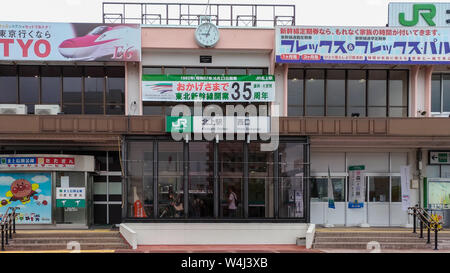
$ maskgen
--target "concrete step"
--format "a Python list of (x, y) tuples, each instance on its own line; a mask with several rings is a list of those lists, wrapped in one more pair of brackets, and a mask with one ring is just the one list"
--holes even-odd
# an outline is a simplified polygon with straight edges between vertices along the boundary
[[(355, 242), (347, 242), (344, 241), (340, 242), (315, 243), (314, 243), (312, 248), (317, 249), (333, 248), (344, 249), (367, 249), (367, 243)], [(434, 246), (434, 244), (426, 244), (425, 242), (421, 243), (396, 243), (380, 242), (380, 248), (383, 249), (432, 249)]]
[[(418, 237), (420, 236), (420, 232), (415, 233), (409, 232), (316, 232), (314, 237), (328, 237), (332, 238), (337, 237), (374, 237), (372, 238), (381, 237)], [(439, 238), (450, 238), (450, 233), (443, 233), (439, 232), (438, 235)], [(427, 232), (428, 231), (424, 230), (423, 235), (425, 237), (427, 236)], [(431, 236), (433, 237), (435, 232), (431, 232)]]
[(47, 237), (32, 238), (32, 237), (19, 238), (15, 237), (10, 241), (14, 244), (29, 244), (52, 243), (66, 243), (71, 241), (75, 241), (81, 243), (123, 243), (123, 239), (117, 236), (118, 237), (63, 237), (59, 238)]
[[(401, 243), (405, 242), (406, 243), (421, 243), (426, 242), (426, 237), (422, 238), (417, 237), (419, 236), (411, 237), (372, 237), (366, 236), (368, 237), (316, 237), (314, 242), (317, 243), (321, 243), (344, 242), (367, 242), (365, 243), (372, 241), (382, 242)], [(434, 241), (434, 237), (431, 237), (431, 241)], [(439, 243), (439, 239), (438, 237), (438, 241)]]
[[(67, 243), (49, 243), (31, 244), (27, 244), (11, 243), (5, 247), (5, 251), (27, 251), (50, 250), (67, 250)], [(80, 243), (80, 250), (94, 250), (117, 249), (129, 249), (129, 245), (122, 243), (100, 243), (102, 244), (94, 243)]]
[(80, 238), (101, 237), (109, 237), (120, 236), (120, 233), (115, 231), (107, 232), (30, 232), (16, 231), (16, 234), (12, 234), (14, 238), (28, 238), (45, 237), (62, 238), (75, 237)]

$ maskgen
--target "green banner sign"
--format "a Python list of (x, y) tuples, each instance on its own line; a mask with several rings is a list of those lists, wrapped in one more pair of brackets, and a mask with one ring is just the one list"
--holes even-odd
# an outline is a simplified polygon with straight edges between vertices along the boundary
[(187, 101), (228, 102), (270, 102), (275, 100), (275, 77), (272, 75), (159, 75), (142, 75), (142, 89), (144, 101), (178, 101), (182, 102)]
[(56, 207), (69, 207), (84, 208), (85, 206), (85, 199), (56, 199)]

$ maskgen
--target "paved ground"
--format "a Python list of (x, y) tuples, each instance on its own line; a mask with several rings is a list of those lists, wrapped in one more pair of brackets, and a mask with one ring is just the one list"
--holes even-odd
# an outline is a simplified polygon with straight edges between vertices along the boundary
[[(393, 250), (383, 249), (378, 253), (450, 253), (450, 250), (442, 250), (422, 249), (403, 249), (399, 250), (391, 249)], [(360, 249), (319, 249), (321, 252), (326, 253), (371, 253), (371, 251), (370, 250)]]
[[(148, 245), (146, 246), (138, 246), (137, 252), (152, 253), (152, 252), (163, 253), (318, 253), (322, 251), (313, 249), (307, 249), (303, 246), (291, 245)], [(119, 252), (131, 252), (128, 250), (120, 250)]]

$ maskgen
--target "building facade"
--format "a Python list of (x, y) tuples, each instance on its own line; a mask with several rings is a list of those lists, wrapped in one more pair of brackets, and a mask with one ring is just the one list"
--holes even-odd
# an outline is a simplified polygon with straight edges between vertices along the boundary
[[(28, 42), (18, 39), (2, 43), (10, 48), (0, 56), (0, 108), (27, 106), (23, 114), (10, 114), (6, 109), (0, 117), (1, 158), (8, 162), (0, 173), (5, 185), (4, 207), (21, 205), (25, 214), (30, 203), (10, 199), (11, 184), (20, 179), (37, 180), (33, 175), (47, 177), (49, 205), (47, 223), (23, 222), (23, 227), (88, 227), (93, 225), (126, 223), (138, 229), (156, 229), (155, 225), (183, 225), (185, 230), (195, 223), (211, 224), (215, 230), (225, 224), (238, 223), (257, 229), (256, 225), (285, 224), (295, 228), (309, 223), (351, 226), (407, 226), (412, 224), (405, 209), (405, 204), (441, 209), (447, 206), (446, 188), (450, 179), (446, 150), (450, 150), (450, 92), (448, 72), (448, 42), (432, 40), (438, 34), (446, 35), (447, 30), (439, 27), (304, 27), (295, 25), (295, 6), (261, 5), (254, 9), (267, 9), (274, 12), (258, 12), (245, 5), (212, 5), (205, 15), (205, 5), (184, 4), (178, 9), (170, 5), (104, 3), (103, 24), (80, 26), (74, 37), (98, 37), (112, 31), (130, 39), (126, 43), (112, 46), (109, 52), (74, 50), (70, 42), (64, 44), (61, 38), (54, 42), (60, 54), (39, 57), (46, 52), (43, 45), (38, 45), (35, 54), (19, 56)], [(277, 129), (278, 146), (269, 152), (261, 148), (271, 141), (259, 135), (241, 134), (231, 130), (232, 140), (223, 136), (174, 139), (171, 118), (181, 114), (173, 109), (178, 105), (184, 105), (195, 132), (198, 121), (194, 117), (204, 115), (214, 104), (225, 114), (228, 106), (255, 109), (259, 117), (270, 117), (272, 133)], [(198, 38), (201, 21), (218, 26), (218, 41), (212, 46), (205, 46)], [(55, 32), (58, 24), (4, 22), (11, 29)], [(58, 115), (40, 114), (38, 105), (59, 105)], [(335, 209), (328, 209), (328, 179), (332, 181)], [(57, 195), (61, 191), (81, 190), (79, 198)], [(127, 14), (125, 9), (134, 5), (145, 11), (135, 15)], [(352, 175), (356, 165), (362, 171), (359, 183)], [(429, 47), (431, 58), (417, 44), (419, 40)], [(84, 200), (84, 206), (74, 206), (70, 199)], [(37, 192), (28, 196), (32, 203), (40, 200)], [(200, 113), (195, 112), (195, 100), (202, 100)], [(117, 7), (124, 12), (118, 13), (107, 9)], [(74, 166), (67, 164), (66, 158), (75, 160)], [(53, 45), (52, 37), (42, 39)], [(355, 199), (356, 185), (360, 187)], [(209, 38), (209, 29), (203, 35)], [(50, 165), (38, 164), (41, 160)]]

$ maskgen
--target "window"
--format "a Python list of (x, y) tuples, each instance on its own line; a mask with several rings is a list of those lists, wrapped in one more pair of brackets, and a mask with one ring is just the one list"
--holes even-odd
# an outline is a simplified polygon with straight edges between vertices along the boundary
[(124, 114), (125, 110), (124, 111), (125, 95), (125, 83), (124, 74), (125, 72), (123, 67), (106, 67), (106, 115), (119, 115)]
[(104, 114), (103, 103), (103, 94), (105, 87), (105, 73), (103, 67), (85, 67), (84, 88), (84, 114)]
[[(311, 178), (311, 193), (310, 197), (312, 202), (328, 202), (328, 178), (323, 177), (321, 178)], [(345, 187), (344, 178), (331, 178), (333, 190), (333, 196), (335, 202), (345, 202)]]
[(42, 91), (41, 104), (60, 104), (61, 100), (62, 88), (62, 78), (61, 80), (62, 73), (61, 68), (57, 66), (45, 66), (41, 68), (42, 82)]
[(66, 114), (82, 114), (82, 90), (83, 86), (82, 77), (82, 67), (64, 67), (63, 70), (63, 112)]
[(325, 116), (324, 106), (325, 100), (324, 101), (325, 95), (325, 86), (324, 82), (325, 70), (307, 70), (305, 77), (305, 99), (306, 109), (305, 116)]
[(450, 113), (450, 74), (432, 74), (431, 95), (431, 109), (432, 113), (437, 114), (445, 113), (446, 114)]
[(289, 69), (288, 74), (288, 116), (303, 116), (303, 100), (304, 94), (303, 88), (304, 84), (303, 75), (304, 71), (300, 69)]
[(34, 105), (39, 103), (40, 84), (39, 75), (40, 74), (38, 66), (19, 66), (19, 103), (27, 105), (28, 113), (30, 114), (34, 113)]
[(404, 70), (356, 70), (334, 69), (323, 70), (319, 69), (308, 69), (304, 70), (295, 68), (288, 71), (288, 116), (302, 116), (304, 111), (306, 116), (325, 116), (384, 117), (388, 116), (397, 117), (406, 117), (408, 114), (408, 71)]
[(18, 91), (17, 70), (17, 66), (10, 66), (2, 65), (0, 68), (0, 102), (6, 104), (10, 103), (14, 104), (18, 102)]

